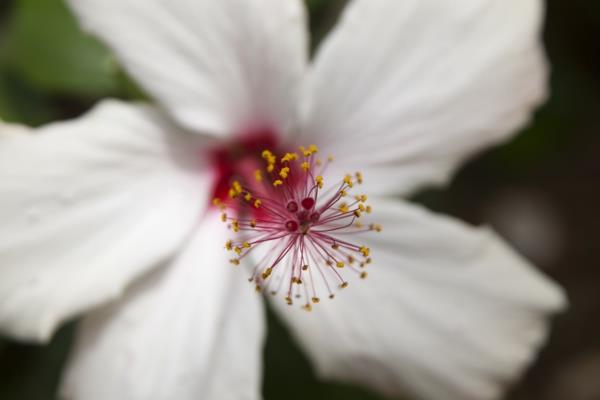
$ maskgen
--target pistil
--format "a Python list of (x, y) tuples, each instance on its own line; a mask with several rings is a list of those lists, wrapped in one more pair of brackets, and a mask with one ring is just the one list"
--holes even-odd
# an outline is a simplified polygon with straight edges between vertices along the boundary
[(213, 202), (222, 210), (221, 218), (240, 239), (227, 241), (225, 248), (236, 255), (230, 260), (233, 265), (238, 265), (251, 254), (256, 254), (259, 247), (266, 250), (257, 258), (249, 281), (255, 284), (256, 290), (274, 295), (285, 292), (284, 299), (291, 306), (297, 298), (309, 312), (314, 304), (320, 303), (319, 291), (326, 290), (330, 299), (336, 297), (333, 288), (345, 289), (349, 285), (341, 270), (350, 271), (363, 279), (367, 277), (366, 266), (371, 263), (370, 249), (363, 245), (353, 243), (346, 235), (372, 231), (378, 232), (382, 229), (378, 224), (362, 225), (361, 220), (362, 215), (371, 213), (372, 207), (366, 204), (367, 196), (363, 194), (350, 197), (351, 190), (363, 182), (363, 174), (346, 175), (325, 191), (323, 174), (334, 158), (330, 157), (324, 162), (317, 157), (318, 149), (315, 145), (300, 147), (298, 152), (286, 153), (279, 157), (270, 150), (262, 151), (261, 156), (265, 167), (255, 170), (252, 179), (247, 181), (235, 180), (230, 185), (227, 199), (215, 198)]

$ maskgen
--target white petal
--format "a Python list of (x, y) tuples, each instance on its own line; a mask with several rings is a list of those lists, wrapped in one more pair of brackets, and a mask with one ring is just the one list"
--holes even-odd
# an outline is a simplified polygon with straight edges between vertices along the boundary
[(184, 252), (168, 267), (159, 270), (135, 285), (120, 302), (100, 310), (84, 320), (76, 348), (63, 383), (62, 392), (65, 398), (76, 400), (100, 400), (117, 399), (140, 400), (256, 400), (260, 398), (261, 360), (264, 335), (264, 315), (261, 298), (249, 286), (243, 271), (228, 264), (226, 252), (223, 247), (226, 237), (225, 229), (217, 216), (209, 214)]
[(310, 314), (275, 302), (281, 316), (291, 324), (293, 332), (315, 362), (318, 370), (323, 376), (362, 383), (389, 395), (404, 393), (427, 400), (481, 400), (498, 398), (503, 388), (517, 377), (546, 338), (548, 315), (562, 308), (565, 301), (561, 290), (534, 270), (527, 262), (512, 251), (490, 230), (471, 228), (449, 218), (433, 215), (422, 209), (395, 201), (379, 200), (374, 203), (375, 217), (384, 222), (383, 232), (362, 237), (371, 249), (374, 261), (368, 268), (369, 276), (364, 282), (356, 278), (336, 299), (318, 303)]
[(184, 151), (197, 136), (183, 134), (168, 124), (164, 118), (150, 107), (135, 106), (109, 101), (78, 120), (52, 124), (26, 134), (5, 134), (9, 127), (0, 127), (0, 265), (0, 331), (27, 340), (47, 340), (61, 321), (111, 298), (119, 296), (127, 283), (171, 255), (193, 228), (208, 201), (203, 189), (209, 177), (185, 169)]
[(34, 130), (24, 125), (4, 122), (0, 119), (0, 136), (15, 135), (29, 134)]
[(115, 51), (130, 73), (182, 123), (192, 129), (222, 134), (237, 133), (247, 129), (270, 128), (283, 132), (296, 118), (297, 92), (306, 67), (307, 38), (304, 8), (300, 0), (84, 0), (68, 0), (85, 27), (108, 43)]
[(367, 181), (377, 181), (370, 193), (407, 193), (423, 185), (444, 183), (460, 162), (477, 151), (507, 139), (528, 121), (532, 111), (546, 96), (546, 64), (540, 42), (541, 0), (402, 0), (355, 0), (349, 5), (338, 26), (320, 49), (310, 74), (305, 101), (304, 142), (316, 142), (326, 151), (335, 153), (340, 163), (349, 163), (351, 168), (364, 168)]

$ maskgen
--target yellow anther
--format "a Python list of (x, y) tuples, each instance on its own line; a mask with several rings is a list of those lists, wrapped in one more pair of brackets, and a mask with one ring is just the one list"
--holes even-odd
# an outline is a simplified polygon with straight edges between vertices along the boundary
[(299, 146), (299, 149), (304, 156), (308, 157), (317, 152), (318, 150), (318, 149), (315, 145), (311, 145), (307, 148), (303, 146)]
[(365, 210), (367, 213), (371, 213), (372, 211), (372, 207), (369, 205), (367, 205)]
[(233, 247), (233, 244), (231, 240), (228, 240), (225, 244), (225, 248), (229, 251), (231, 251)]
[(274, 168), (274, 164), (269, 164), (266, 169), (269, 173), (273, 172)]
[(319, 303), (320, 302), (320, 298), (318, 297), (312, 297), (311, 301), (315, 304)]
[(313, 144), (312, 144), (307, 148), (300, 146), (300, 149), (303, 154), (305, 157), (309, 157), (319, 151), (317, 146)]
[(239, 222), (237, 220), (233, 220), (231, 225), (234, 232), (238, 232), (239, 230)]
[(361, 216), (361, 211), (357, 209), (356, 211), (355, 209), (353, 213), (356, 218), (360, 218)]
[(381, 232), (382, 230), (382, 226), (378, 224), (371, 224), (370, 227), (371, 230), (375, 230), (377, 232)]
[(334, 161), (334, 157), (331, 155), (329, 155), (327, 159), (329, 161), (327, 162), (332, 162)]
[(367, 201), (367, 196), (365, 195), (359, 195), (355, 196), (355, 198), (356, 200), (361, 202), (363, 203)]
[(369, 274), (365, 271), (363, 271), (362, 273), (361, 271), (360, 278), (362, 279), (366, 279), (368, 275)]
[(342, 197), (346, 197), (348, 195), (347, 191), (343, 190), (340, 191), (340, 196)]
[(285, 298), (286, 303), (291, 306), (292, 304), (293, 306), (293, 302), (291, 298), (292, 297), (287, 296)]
[(341, 288), (343, 289), (348, 287), (348, 282), (344, 282), (340, 285), (340, 289)]
[(361, 246), (359, 250), (364, 257), (368, 257), (370, 254), (370, 250), (369, 248), (365, 246)]
[(251, 201), (252, 197), (252, 196), (248, 191), (244, 197), (245, 200), (249, 202)]
[(365, 212), (366, 210), (366, 208), (363, 203), (359, 203), (358, 205), (358, 209), (362, 212)]
[(239, 255), (241, 255), (242, 252), (242, 248), (238, 246), (237, 245), (234, 249), (235, 253)]
[(221, 205), (221, 200), (219, 198), (215, 198), (212, 200), (212, 204), (217, 207)]
[(268, 268), (262, 273), (262, 279), (265, 280), (270, 276), (272, 272), (272, 267)]
[(285, 167), (281, 169), (279, 173), (279, 176), (284, 179), (288, 177), (290, 170), (290, 168), (289, 167)]
[(273, 182), (273, 186), (276, 187), (283, 185), (283, 181), (278, 179), (279, 180), (276, 180)]
[(324, 180), (322, 176), (320, 175), (315, 178), (316, 183), (319, 188), (323, 188), (324, 182)]
[(309, 303), (308, 303), (303, 306), (303, 309), (308, 312), (312, 311), (312, 305)]
[(237, 266), (238, 265), (240, 264), (240, 261), (237, 259), (230, 259), (230, 263)]
[(360, 221), (356, 221), (354, 225), (356, 226), (354, 227), (361, 228), (364, 226)]
[(221, 220), (222, 222), (226, 222), (227, 218), (227, 214), (223, 212), (221, 215)]
[[(262, 203), (263, 202), (259, 199), (256, 199), (254, 202), (254, 207), (256, 208), (260, 208), (260, 207)], [(254, 224), (252, 227), (256, 227), (256, 221), (254, 221), (253, 220)]]
[[(252, 220), (250, 223), (250, 225), (252, 228), (256, 228), (257, 223), (256, 220)], [(256, 200), (255, 202), (255, 208), (256, 206)]]
[(361, 172), (356, 172), (355, 175), (356, 179), (358, 184), (362, 184), (363, 182), (363, 176)]
[(242, 188), (241, 184), (237, 181), (234, 181), (232, 184), (231, 188), (229, 190), (229, 197), (234, 198), (235, 198), (242, 193)]
[(258, 293), (260, 293), (262, 290), (262, 288), (258, 283), (255, 287), (255, 291)]
[(244, 242), (242, 245), (242, 247), (247, 249), (251, 247), (250, 243), (248, 242)]
[(281, 159), (281, 163), (289, 162), (290, 161), (296, 160), (298, 159), (298, 155), (295, 153), (286, 153)]
[(272, 165), (276, 163), (276, 158), (274, 154), (270, 151), (268, 150), (264, 150), (262, 153), (262, 158), (268, 163), (266, 164)]
[(263, 179), (261, 170), (257, 169), (256, 171), (255, 169), (254, 175), (255, 179), (257, 182), (261, 182), (262, 180)]
[(322, 161), (321, 159), (317, 159), (315, 162), (315, 163), (317, 166), (321, 166), (322, 165)]
[(346, 175), (343, 180), (346, 185), (351, 188), (353, 187), (352, 176), (350, 175)]
[(348, 213), (349, 211), (349, 207), (347, 203), (344, 202), (339, 205), (338, 210), (343, 213)]
[(306, 161), (301, 164), (301, 169), (304, 171), (308, 171), (310, 168), (310, 164)]
[(341, 261), (337, 261), (336, 263), (336, 267), (339, 268), (343, 268), (345, 265), (345, 263)]

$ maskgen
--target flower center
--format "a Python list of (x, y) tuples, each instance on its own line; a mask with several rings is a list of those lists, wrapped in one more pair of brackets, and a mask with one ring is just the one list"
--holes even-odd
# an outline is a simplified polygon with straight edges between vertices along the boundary
[(213, 194), (212, 198), (218, 198), (223, 199), (227, 197), (229, 188), (233, 180), (245, 176), (250, 177), (261, 158), (261, 152), (266, 148), (275, 148), (278, 143), (277, 136), (271, 130), (265, 129), (263, 130), (251, 131), (225, 146), (214, 149), (210, 152), (209, 156), (212, 160), (216, 178), (213, 188)]
[(378, 224), (364, 225), (361, 221), (362, 215), (372, 213), (365, 194), (350, 196), (351, 190), (363, 181), (362, 174), (347, 175), (326, 189), (323, 175), (333, 158), (329, 156), (325, 162), (317, 157), (318, 150), (315, 145), (300, 147), (298, 152), (291, 152), (278, 156), (268, 149), (259, 153), (263, 163), (254, 162), (256, 168), (250, 173), (238, 173), (227, 190), (227, 196), (216, 196), (212, 203), (222, 210), (221, 218), (239, 237), (235, 240), (227, 240), (225, 247), (236, 254), (230, 261), (235, 265), (250, 256), (256, 261), (250, 281), (256, 283), (256, 290), (274, 295), (284, 291), (286, 303), (292, 305), (295, 299), (301, 299), (304, 309), (311, 310), (312, 305), (320, 301), (319, 292), (326, 290), (330, 299), (335, 297), (334, 288), (347, 288), (348, 282), (344, 277), (343, 270), (350, 271), (363, 279), (367, 277), (366, 266), (371, 263), (370, 249), (363, 245), (358, 245), (349, 240), (348, 234), (382, 230)]

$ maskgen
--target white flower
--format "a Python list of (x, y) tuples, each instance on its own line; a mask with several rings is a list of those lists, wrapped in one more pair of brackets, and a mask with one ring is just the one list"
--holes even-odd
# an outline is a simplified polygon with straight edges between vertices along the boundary
[[(564, 307), (564, 295), (489, 230), (474, 228), (394, 198), (424, 185), (445, 183), (458, 164), (472, 153), (507, 139), (527, 122), (533, 109), (545, 98), (546, 65), (539, 41), (541, 0), (353, 0), (311, 64), (307, 60), (306, 18), (301, 0), (69, 0), (85, 26), (110, 44), (125, 66), (162, 107), (107, 101), (78, 120), (51, 124), (28, 134), (5, 123), (0, 130), (0, 330), (22, 340), (47, 341), (61, 322), (87, 311), (62, 387), (64, 397), (87, 400), (122, 399), (260, 399), (261, 353), (265, 333), (263, 299), (247, 287), (245, 271), (227, 265), (230, 255), (222, 247), (229, 234), (209, 200), (233, 175), (248, 176), (242, 164), (271, 139), (278, 149), (314, 143), (337, 158), (325, 180), (339, 172), (362, 170), (374, 217), (384, 225), (383, 232), (361, 236), (374, 255), (369, 280), (353, 282), (334, 300), (323, 299), (310, 313), (285, 305), (280, 295), (273, 304), (323, 376), (359, 382), (390, 395), (405, 393), (424, 399), (447, 400), (493, 399), (522, 371), (546, 336), (548, 315)], [(357, 277), (346, 268), (348, 280)]]

